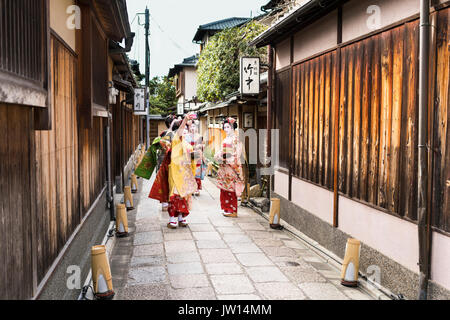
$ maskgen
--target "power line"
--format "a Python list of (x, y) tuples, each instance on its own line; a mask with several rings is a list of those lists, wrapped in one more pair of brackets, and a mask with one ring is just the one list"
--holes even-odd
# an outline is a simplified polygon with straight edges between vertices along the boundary
[(151, 18), (155, 23), (162, 33), (166, 34), (167, 38), (171, 41), (173, 45), (183, 52), (184, 54), (189, 55), (189, 53), (185, 50), (174, 40), (169, 36), (167, 32), (166, 33), (151, 14), (150, 16)]

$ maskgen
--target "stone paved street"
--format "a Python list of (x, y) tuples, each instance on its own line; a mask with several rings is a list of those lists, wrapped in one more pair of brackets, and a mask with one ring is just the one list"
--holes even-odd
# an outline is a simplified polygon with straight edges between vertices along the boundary
[(239, 218), (225, 218), (220, 214), (219, 193), (212, 180), (208, 178), (204, 181), (203, 191), (200, 196), (194, 199), (191, 214), (188, 219), (189, 227), (171, 230), (166, 227), (168, 216), (166, 212), (162, 212), (159, 203), (147, 197), (153, 181), (143, 181), (140, 194), (136, 195), (138, 202), (137, 209), (128, 213), (130, 237), (117, 239), (111, 258), (111, 266), (116, 299), (132, 300), (141, 299), (233, 300), (286, 299), (300, 300), (305, 299), (371, 299), (371, 297), (359, 289), (352, 289), (341, 286), (339, 279), (340, 272), (286, 231), (272, 230), (265, 219), (248, 208), (239, 207)]

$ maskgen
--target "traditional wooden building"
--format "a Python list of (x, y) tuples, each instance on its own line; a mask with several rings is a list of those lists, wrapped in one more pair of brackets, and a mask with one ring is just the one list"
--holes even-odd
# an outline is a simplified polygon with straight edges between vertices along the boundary
[(169, 70), (168, 77), (173, 79), (176, 90), (177, 105), (177, 109), (182, 110), (186, 113), (193, 109), (196, 109), (200, 104), (197, 99), (197, 64), (199, 59), (199, 55), (197, 54), (184, 59), (182, 63), (174, 65), (174, 67)]
[[(107, 191), (112, 179), (108, 175), (108, 163), (117, 163), (118, 171), (122, 170), (142, 140), (139, 121), (121, 102), (133, 103), (124, 96), (136, 86), (124, 53), (131, 48), (133, 35), (130, 31), (125, 0), (79, 0), (0, 0), (1, 20), (0, 29), (0, 143), (0, 250), (2, 257), (0, 264), (0, 299), (70, 299), (78, 296), (80, 288), (69, 288), (66, 284), (68, 266), (79, 266), (81, 280), (85, 278), (90, 268), (90, 246), (100, 244), (111, 220), (107, 205)], [(111, 146), (107, 145), (106, 133), (108, 126), (111, 133)], [(126, 46), (120, 50), (119, 45), (124, 39)], [(115, 96), (114, 86), (120, 94)], [(119, 131), (121, 139), (116, 138)]]
[[(277, 144), (280, 157), (273, 179), (273, 194), (282, 199), (282, 215), (285, 220), (343, 259), (347, 237), (354, 237), (362, 241), (360, 269), (365, 275), (378, 266), (382, 286), (410, 298), (416, 298), (419, 286), (419, 271), (429, 269), (428, 297), (433, 299), (450, 297), (450, 183), (450, 138), (449, 121), (450, 32), (449, 28), (450, 10), (448, 1), (430, 1), (430, 20), (432, 25), (429, 42), (429, 60), (423, 63), (428, 66), (429, 82), (429, 102), (425, 116), (428, 123), (428, 142), (420, 147), (418, 141), (419, 107), (419, 0), (388, 1), (354, 0), (350, 1), (296, 1), (296, 5), (286, 12), (266, 31), (252, 42), (259, 47), (269, 45), (272, 68), (269, 81), (268, 124), (270, 128), (279, 130), (280, 138)], [(431, 220), (425, 226), (430, 232), (430, 241), (419, 241), (418, 196), (418, 148), (426, 148), (428, 157), (427, 211)], [(284, 1), (271, 1), (273, 7), (281, 8)], [(427, 254), (430, 258), (428, 265), (423, 265)]]
[(250, 18), (240, 17), (231, 17), (201, 25), (198, 28), (195, 35), (194, 34), (193, 42), (200, 45), (200, 53), (207, 44), (210, 38), (215, 34), (225, 29), (230, 28), (241, 26), (251, 20)]

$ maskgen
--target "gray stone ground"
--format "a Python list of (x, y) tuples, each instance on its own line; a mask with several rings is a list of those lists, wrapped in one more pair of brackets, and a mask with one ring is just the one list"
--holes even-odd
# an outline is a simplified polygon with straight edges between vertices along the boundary
[(189, 227), (171, 230), (166, 227), (168, 216), (166, 212), (162, 212), (159, 203), (147, 197), (153, 181), (144, 181), (139, 194), (135, 196), (140, 199), (136, 210), (128, 212), (130, 237), (117, 240), (111, 256), (111, 267), (116, 300), (160, 300), (164, 299), (203, 300), (271, 300), (336, 299), (340, 300), (359, 299), (371, 299), (371, 297), (359, 289), (347, 288), (340, 285), (340, 272), (306, 247), (298, 240), (285, 231), (270, 229), (267, 221), (249, 208), (239, 207), (238, 218), (226, 218), (220, 214), (219, 191), (208, 177), (203, 184), (203, 190), (200, 196), (194, 199), (191, 214), (188, 218)]

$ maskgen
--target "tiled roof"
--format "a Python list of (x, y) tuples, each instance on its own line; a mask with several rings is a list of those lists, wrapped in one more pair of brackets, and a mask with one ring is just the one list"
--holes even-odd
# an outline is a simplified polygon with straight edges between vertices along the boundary
[(221, 20), (202, 25), (199, 26), (197, 31), (194, 37), (193, 42), (197, 42), (202, 40), (204, 35), (207, 31), (218, 31), (239, 26), (249, 21), (251, 19), (249, 18), (232, 17), (232, 18), (223, 19)]
[(174, 76), (184, 67), (195, 67), (197, 64), (199, 59), (199, 55), (197, 54), (194, 55), (187, 58), (183, 59), (183, 62), (179, 64), (177, 64), (172, 68), (169, 71), (169, 78)]

